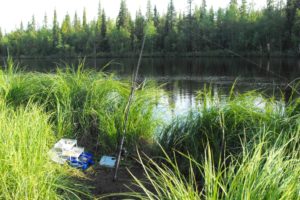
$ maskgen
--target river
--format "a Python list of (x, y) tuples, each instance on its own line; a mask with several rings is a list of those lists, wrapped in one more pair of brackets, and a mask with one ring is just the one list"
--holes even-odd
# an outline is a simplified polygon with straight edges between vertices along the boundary
[[(270, 95), (276, 95), (280, 94), (279, 89), (283, 89), (288, 82), (300, 77), (300, 60), (296, 59), (280, 58), (265, 59), (259, 58), (244, 58), (222, 57), (180, 58), (173, 57), (171, 58), (143, 58), (139, 74), (139, 80), (150, 79), (156, 80), (159, 83), (167, 83), (164, 87), (170, 94), (166, 99), (166, 103), (173, 106), (175, 113), (181, 113), (187, 110), (195, 104), (195, 98), (197, 91), (203, 88), (204, 84), (209, 85), (211, 84), (213, 88), (218, 88), (218, 91), (223, 90), (226, 94), (236, 80), (236, 90), (242, 92), (256, 89), (264, 92)], [(137, 58), (117, 58), (113, 59), (86, 59), (85, 63), (87, 68), (93, 68), (100, 71), (108, 62), (112, 64), (103, 70), (115, 73), (122, 78), (131, 76), (135, 67), (137, 62)], [(62, 61), (50, 59), (23, 59), (16, 60), (19, 64), (21, 69), (29, 71), (50, 72), (54, 71), (57, 66), (63, 67), (62, 62), (77, 65), (78, 60), (72, 60)]]

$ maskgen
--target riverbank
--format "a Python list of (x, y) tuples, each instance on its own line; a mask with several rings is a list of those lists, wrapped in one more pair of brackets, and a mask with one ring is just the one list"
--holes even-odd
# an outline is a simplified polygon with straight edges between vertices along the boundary
[[(260, 58), (299, 58), (299, 53), (292, 51), (283, 52), (279, 51), (274, 51), (267, 53), (266, 51), (262, 52), (258, 51), (242, 52), (236, 52), (229, 50), (213, 50), (211, 51), (189, 52), (154, 52), (150, 53), (148, 52), (144, 52), (143, 57), (148, 58), (170, 58), (175, 57), (188, 58), (188, 57), (192, 58), (205, 57), (240, 57), (253, 58), (251, 57)], [(139, 56), (139, 52), (130, 52), (122, 53), (114, 52), (106, 53), (103, 52), (95, 54), (85, 54), (87, 55), (79, 54), (58, 54), (43, 56), (45, 55), (34, 55), (30, 56), (26, 55), (11, 55), (12, 57), (20, 59), (63, 59), (86, 58), (134, 58)], [(7, 57), (3, 53), (0, 57)]]
[[(129, 178), (130, 174), (124, 174), (126, 184), (135, 185), (132, 193), (120, 194), (129, 191), (117, 186), (113, 191), (113, 184), (108, 177), (111, 172), (106, 172), (106, 181), (98, 181), (103, 171), (99, 171), (96, 164), (85, 174), (65, 166), (59, 166), (49, 160), (47, 153), (53, 144), (62, 137), (76, 138), (81, 146), (94, 153), (96, 159), (105, 154), (114, 154), (118, 140), (118, 136), (122, 131), (124, 118), (123, 114), (130, 91), (130, 81), (120, 80), (112, 74), (84, 69), (84, 63), (75, 68), (65, 66), (54, 73), (28, 73), (16, 71), (12, 60), (7, 60), (8, 66), (5, 71), (0, 70), (0, 122), (0, 158), (5, 158), (0, 168), (0, 197), (7, 199), (74, 199), (91, 199), (107, 196), (106, 192), (113, 193), (108, 195), (121, 199), (124, 195), (145, 199), (238, 199), (242, 198), (261, 199), (272, 199), (276, 198), (297, 199), (300, 187), (298, 176), (300, 172), (300, 155), (298, 150), (300, 142), (300, 102), (295, 92), (286, 103), (279, 98), (269, 97), (257, 92), (237, 93), (234, 88), (225, 96), (207, 87), (198, 92), (197, 105), (188, 115), (176, 117), (168, 124), (161, 120), (154, 111), (165, 92), (154, 82), (145, 82), (138, 87), (130, 112), (126, 141), (126, 146), (130, 156), (122, 165), (123, 173), (126, 166), (137, 178)], [(141, 152), (146, 152), (149, 157), (136, 153), (136, 148)], [(294, 83), (293, 87), (298, 91), (300, 83)], [(149, 181), (145, 186), (143, 180)], [(140, 160), (138, 164), (134, 159)]]

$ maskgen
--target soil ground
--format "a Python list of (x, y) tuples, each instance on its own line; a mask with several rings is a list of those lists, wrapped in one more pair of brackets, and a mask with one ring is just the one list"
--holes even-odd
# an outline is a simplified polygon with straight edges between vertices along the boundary
[(119, 197), (116, 195), (109, 197), (102, 197), (109, 194), (114, 194), (128, 192), (136, 191), (137, 192), (141, 190), (134, 185), (134, 179), (129, 171), (137, 178), (141, 180), (145, 179), (144, 173), (142, 167), (136, 163), (131, 163), (130, 166), (120, 166), (118, 173), (118, 180), (113, 182), (114, 169), (100, 167), (98, 163), (88, 169), (85, 173), (88, 179), (85, 182), (90, 188), (92, 195), (96, 198), (117, 200), (126, 198), (125, 196)]

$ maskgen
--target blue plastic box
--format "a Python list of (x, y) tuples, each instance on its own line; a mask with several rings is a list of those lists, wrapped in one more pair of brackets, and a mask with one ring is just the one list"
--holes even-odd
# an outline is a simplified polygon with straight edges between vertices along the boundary
[(85, 170), (90, 166), (94, 164), (93, 157), (92, 153), (84, 152), (79, 156), (78, 160), (77, 158), (72, 158), (74, 157), (69, 158), (68, 161), (69, 165), (76, 168), (82, 168), (80, 169)]

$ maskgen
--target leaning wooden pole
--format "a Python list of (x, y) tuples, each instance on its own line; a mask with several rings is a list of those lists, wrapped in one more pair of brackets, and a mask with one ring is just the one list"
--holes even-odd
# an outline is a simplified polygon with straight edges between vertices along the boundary
[(146, 34), (145, 35), (143, 39), (141, 50), (139, 56), (137, 67), (132, 79), (131, 90), (128, 100), (127, 104), (124, 111), (124, 122), (122, 132), (121, 139), (118, 146), (118, 153), (115, 165), (115, 170), (114, 174), (113, 181), (116, 181), (118, 177), (118, 172), (124, 144), (127, 132), (127, 128), (128, 118), (130, 112), (130, 108), (134, 94), (136, 88), (136, 84), (139, 70), (141, 63), (143, 52), (145, 44)]

